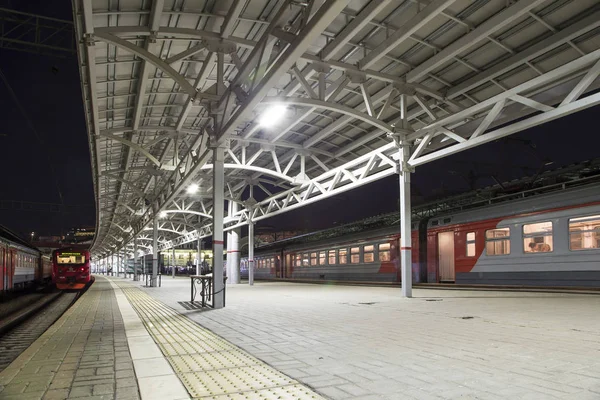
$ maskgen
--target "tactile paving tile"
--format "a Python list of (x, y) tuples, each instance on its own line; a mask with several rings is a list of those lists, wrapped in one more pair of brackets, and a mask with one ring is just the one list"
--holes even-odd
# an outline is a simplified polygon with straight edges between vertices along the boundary
[(234, 351), (197, 354), (192, 354), (180, 356), (172, 356), (171, 358), (177, 366), (177, 368), (183, 372), (194, 372), (218, 369), (223, 369), (239, 367), (255, 365), (261, 363), (259, 360), (240, 351), (234, 350)]
[(291, 385), (246, 392), (203, 397), (203, 399), (220, 400), (232, 399), (233, 400), (242, 400), (246, 399), (250, 400), (301, 399), (321, 399), (321, 397), (303, 386), (299, 384)]
[(184, 374), (184, 380), (191, 382), (191, 393), (193, 397), (202, 397), (206, 396), (259, 390), (262, 389), (279, 387), (297, 383), (297, 382), (273, 369), (264, 365), (250, 366), (188, 373)]
[(228, 399), (323, 399), (319, 395), (222, 338), (204, 328), (138, 289), (124, 282), (115, 281), (125, 294), (153, 338), (193, 398)]

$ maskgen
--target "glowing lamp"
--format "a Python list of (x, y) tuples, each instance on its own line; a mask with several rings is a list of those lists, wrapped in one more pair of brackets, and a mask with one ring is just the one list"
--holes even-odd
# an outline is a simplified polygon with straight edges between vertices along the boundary
[(269, 128), (274, 126), (282, 120), (285, 115), (287, 109), (284, 105), (276, 104), (266, 110), (261, 116), (258, 122), (260, 126), (265, 128)]

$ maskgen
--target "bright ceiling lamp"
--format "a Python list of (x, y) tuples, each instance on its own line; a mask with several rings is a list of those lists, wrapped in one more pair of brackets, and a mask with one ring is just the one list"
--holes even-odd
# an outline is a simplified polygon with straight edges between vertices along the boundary
[(163, 211), (159, 214), (159, 218), (165, 218), (167, 217), (167, 213), (164, 211)]
[(285, 105), (280, 104), (276, 104), (266, 109), (262, 114), (258, 122), (260, 126), (265, 128), (269, 128), (274, 126), (282, 120), (285, 115), (287, 109)]
[(187, 189), (187, 193), (189, 194), (193, 194), (197, 192), (199, 188), (200, 187), (196, 184), (191, 184)]

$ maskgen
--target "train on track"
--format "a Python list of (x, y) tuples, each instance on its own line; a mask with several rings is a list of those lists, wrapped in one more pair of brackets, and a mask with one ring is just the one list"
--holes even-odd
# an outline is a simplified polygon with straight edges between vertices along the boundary
[[(522, 197), (460, 211), (412, 220), (412, 275), (415, 283), (439, 283), (570, 287), (600, 287), (600, 183), (589, 184), (540, 194), (532, 193)], [(288, 279), (316, 281), (400, 282), (399, 221), (397, 212), (392, 218), (384, 219), (372, 229), (351, 229), (332, 236), (322, 232), (279, 241), (256, 249), (254, 259), (256, 279)], [(248, 278), (248, 257), (242, 257), (240, 269), (242, 278)]]
[(52, 266), (51, 260), (49, 256), (43, 254), (37, 249), (14, 233), (4, 227), (0, 226), (0, 293), (4, 293), (29, 286), (38, 283), (43, 284), (49, 282), (51, 278)]
[(90, 264), (91, 258), (88, 250), (77, 247), (68, 247), (54, 250), (52, 254), (52, 279), (58, 289), (66, 290), (71, 289), (79, 290), (84, 288), (91, 282), (91, 271)]

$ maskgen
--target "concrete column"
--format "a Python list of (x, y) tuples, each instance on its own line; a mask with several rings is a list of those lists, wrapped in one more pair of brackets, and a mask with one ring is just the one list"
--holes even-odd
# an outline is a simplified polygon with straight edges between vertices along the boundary
[(155, 287), (157, 286), (158, 264), (158, 215), (155, 215), (153, 223), (153, 247), (152, 272), (152, 276), (150, 286)]
[(114, 274), (115, 269), (114, 260), (114, 253), (111, 253), (111, 258), (110, 265), (111, 271), (110, 275), (113, 276)]
[(223, 268), (223, 231), (224, 209), (224, 146), (213, 147), (213, 242), (213, 304), (215, 309), (223, 308), (225, 301), (224, 295)]
[(172, 271), (172, 277), (174, 280), (175, 274), (175, 247), (173, 247), (172, 252), (172, 262), (173, 266)]
[[(399, 178), (400, 194), (400, 226), (401, 242), (400, 241), (401, 266), (402, 297), (412, 298), (412, 262), (411, 253), (412, 249), (411, 232), (411, 206), (410, 169), (408, 163), (410, 156), (410, 146), (403, 136), (398, 142), (399, 146), (399, 170), (400, 174)], [(406, 99), (404, 93), (400, 97), (400, 104), (403, 128), (406, 128)]]
[(254, 281), (254, 222), (250, 219), (248, 227), (248, 275), (249, 285), (253, 285)]

